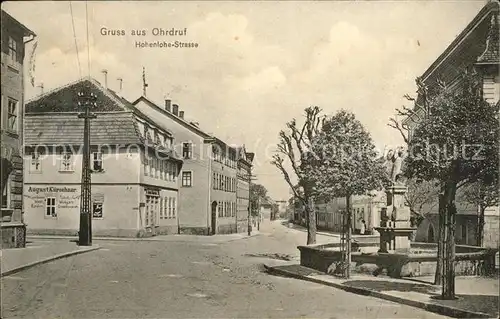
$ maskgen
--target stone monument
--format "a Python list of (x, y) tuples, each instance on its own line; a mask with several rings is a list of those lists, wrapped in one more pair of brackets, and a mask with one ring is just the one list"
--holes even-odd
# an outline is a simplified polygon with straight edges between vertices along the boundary
[(374, 227), (380, 234), (380, 247), (379, 252), (385, 253), (392, 252), (408, 252), (410, 248), (410, 236), (417, 229), (410, 227), (410, 210), (405, 201), (405, 196), (407, 189), (402, 176), (401, 171), (404, 153), (402, 149), (398, 149), (388, 153), (387, 159), (389, 163), (388, 172), (392, 184), (386, 188), (387, 204), (385, 219), (381, 221), (381, 227)]

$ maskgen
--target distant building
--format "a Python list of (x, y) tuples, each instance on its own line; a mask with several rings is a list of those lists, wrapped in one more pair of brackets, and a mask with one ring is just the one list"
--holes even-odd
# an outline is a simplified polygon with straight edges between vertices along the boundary
[[(450, 90), (459, 88), (459, 73), (467, 69), (474, 68), (483, 77), (483, 95), (486, 101), (493, 103), (498, 103), (500, 96), (500, 84), (499, 67), (500, 63), (499, 48), (499, 0), (494, 0), (485, 5), (481, 10), (466, 27), (422, 75), (422, 81), (430, 88), (437, 86), (437, 79), (446, 82)], [(463, 201), (460, 190), (457, 194), (456, 240), (458, 244), (476, 245), (476, 232), (478, 223), (477, 208)], [(499, 207), (490, 207), (485, 214), (484, 246), (499, 247)], [(438, 204), (430, 216), (419, 225), (415, 240), (420, 241), (436, 242), (438, 234)], [(418, 124), (418, 120), (414, 117), (410, 117), (404, 122), (410, 129), (410, 139), (415, 128)], [(423, 97), (419, 96), (417, 102)]]
[[(371, 233), (377, 232), (372, 228), (380, 226), (380, 221), (383, 209), (386, 205), (385, 194), (382, 192), (377, 192), (375, 196), (361, 195), (351, 197), (351, 228), (354, 233), (359, 233), (362, 224), (362, 220), (365, 220), (366, 226), (366, 230)], [(346, 201), (345, 198), (335, 198), (326, 203), (319, 202), (315, 204), (317, 216), (316, 215), (318, 229), (328, 230), (340, 233), (345, 222)]]
[(129, 102), (91, 78), (85, 78), (37, 97), (27, 103), (26, 108), (25, 149), (25, 219), (30, 233), (41, 234), (76, 235), (79, 227), (83, 140), (83, 120), (76, 115), (83, 110), (78, 108), (77, 93), (86, 88), (98, 96), (97, 107), (92, 110), (98, 117), (91, 122), (91, 134), (92, 204), (91, 206), (93, 236), (114, 236), (131, 237), (179, 233), (179, 205), (178, 182), (182, 161), (173, 149), (174, 137), (171, 131), (159, 125), (149, 117), (134, 109)]
[[(234, 233), (246, 229), (248, 222), (247, 215), (240, 214), (245, 211), (245, 186), (242, 178), (249, 170), (249, 159), (246, 152), (244, 160), (239, 147), (230, 145), (202, 130), (196, 122), (186, 121), (184, 111), (167, 99), (163, 106), (159, 106), (144, 96), (142, 96), (133, 103), (136, 109), (154, 119), (160, 124), (171, 129), (176, 140), (176, 148), (182, 156), (184, 163), (180, 176), (180, 206), (181, 216), (179, 222), (179, 229), (181, 233), (210, 235), (220, 233)], [(238, 184), (240, 188), (240, 207), (238, 210)], [(238, 180), (238, 172), (242, 174)]]
[(2, 216), (0, 222), (1, 226), (2, 248), (25, 247), (25, 227), (23, 223), (23, 152), (22, 148), (23, 142), (23, 128), (25, 85), (25, 79), (23, 70), (26, 53), (26, 44), (35, 38), (35, 33), (26, 27), (2, 9), (1, 14), (1, 104), (1, 185), (2, 192), (1, 207)]

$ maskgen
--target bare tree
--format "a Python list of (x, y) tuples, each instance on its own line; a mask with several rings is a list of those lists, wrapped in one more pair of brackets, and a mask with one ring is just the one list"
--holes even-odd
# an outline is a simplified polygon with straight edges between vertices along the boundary
[[(307, 162), (310, 158), (310, 150), (314, 138), (319, 132), (324, 119), (320, 114), (321, 110), (318, 106), (305, 108), (305, 120), (302, 125), (298, 125), (295, 118), (286, 124), (286, 129), (279, 132), (278, 152), (274, 155), (271, 163), (277, 167), (292, 190), (295, 197), (304, 205), (306, 212), (306, 221), (308, 233), (307, 240), (307, 245), (316, 243), (316, 218), (314, 210), (311, 204), (313, 197), (313, 184), (312, 180), (308, 174), (306, 166)], [(296, 185), (292, 180), (294, 174), (298, 182)], [(290, 171), (285, 167), (286, 163), (290, 164)], [(297, 184), (301, 188), (297, 188)]]

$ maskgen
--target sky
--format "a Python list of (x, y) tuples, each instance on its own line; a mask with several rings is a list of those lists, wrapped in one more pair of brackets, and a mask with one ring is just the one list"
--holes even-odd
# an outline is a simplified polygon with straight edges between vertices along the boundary
[[(278, 141), (278, 133), (293, 117), (302, 124), (304, 108), (318, 105), (325, 115), (332, 115), (340, 109), (351, 110), (370, 133), (376, 146), (382, 150), (388, 145), (402, 145), (398, 131), (386, 126), (395, 109), (408, 104), (404, 94), (415, 95), (415, 78), (423, 73), (483, 7), (487, 1), (289, 1), (285, 2), (215, 1), (116, 1), (34, 2), (2, 2), (2, 8), (37, 34), (37, 46), (35, 58), (35, 86), (27, 85), (27, 99), (33, 98), (41, 92), (38, 85), (42, 83), (46, 92), (89, 75), (104, 83), (103, 69), (108, 70), (108, 87), (118, 91), (118, 77), (123, 79), (123, 96), (132, 101), (142, 95), (142, 69), (146, 70), (147, 97), (162, 106), (167, 97), (185, 111), (185, 119), (200, 122), (200, 127), (230, 144), (244, 144), (248, 152), (255, 152), (254, 171), (257, 181), (268, 189), (270, 196), (276, 200), (289, 198), (289, 188), (280, 173), (270, 162)], [(158, 41), (198, 43), (197, 48), (137, 48), (136, 41)], [(188, 30), (184, 36), (153, 36), (153, 28)], [(102, 28), (124, 31), (125, 35), (102, 35)], [(146, 30), (147, 36), (131, 35), (132, 30)], [(86, 9), (88, 14), (88, 39), (87, 34)]]

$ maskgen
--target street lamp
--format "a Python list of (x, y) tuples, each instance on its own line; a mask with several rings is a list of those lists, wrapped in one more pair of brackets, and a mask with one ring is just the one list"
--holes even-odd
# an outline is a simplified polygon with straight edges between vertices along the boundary
[(92, 233), (91, 196), (91, 180), (90, 157), (90, 120), (96, 118), (96, 115), (91, 113), (91, 107), (96, 107), (97, 96), (91, 92), (89, 87), (85, 87), (82, 91), (78, 92), (78, 105), (81, 110), (83, 107), (83, 113), (78, 114), (78, 118), (84, 118), (84, 135), (82, 167), (81, 190), (80, 218), (79, 237), (79, 245), (84, 246), (92, 246)]

